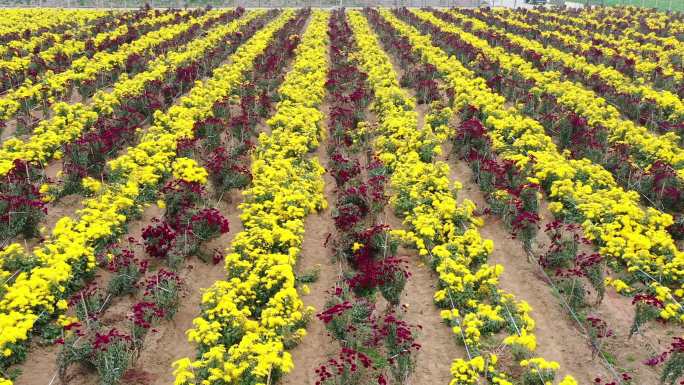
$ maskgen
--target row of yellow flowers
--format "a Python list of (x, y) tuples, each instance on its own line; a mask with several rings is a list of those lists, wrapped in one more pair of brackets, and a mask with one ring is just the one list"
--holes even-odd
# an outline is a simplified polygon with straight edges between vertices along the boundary
[[(590, 31), (571, 25), (564, 25), (554, 21), (538, 19), (541, 20), (533, 26), (528, 23), (525, 14), (507, 9), (497, 8), (488, 13), (477, 11), (482, 14), (497, 16), (502, 20), (520, 29), (530, 31), (540, 30), (541, 36), (546, 39), (551, 38), (561, 41), (568, 47), (572, 47), (586, 52), (590, 49), (597, 49), (605, 58), (627, 58), (634, 61), (634, 66), (636, 81), (640, 84), (646, 82), (654, 76), (656, 69), (660, 68), (663, 78), (672, 78), (678, 82), (684, 80), (684, 73), (672, 64), (665, 53), (658, 53), (654, 55), (644, 55), (640, 43), (625, 37), (608, 36), (604, 34)], [(651, 51), (660, 51), (666, 49), (661, 45), (651, 45)], [(609, 41), (612, 45), (606, 46), (597, 43), (603, 41)]]
[(196, 39), (174, 51), (170, 51), (149, 63), (146, 70), (131, 77), (123, 76), (113, 86), (111, 90), (100, 90), (93, 96), (91, 104), (85, 105), (78, 103), (72, 104), (58, 103), (53, 107), (54, 114), (52, 118), (41, 121), (32, 134), (25, 142), (15, 137), (5, 141), (0, 148), (0, 175), (6, 175), (13, 167), (15, 160), (19, 159), (30, 162), (45, 163), (52, 159), (61, 157), (60, 147), (78, 137), (96, 122), (99, 116), (111, 113), (127, 98), (141, 94), (150, 82), (163, 79), (186, 63), (201, 56), (238, 28), (247, 24), (255, 18), (265, 13), (261, 11), (251, 12), (239, 19), (227, 24), (218, 26), (208, 31), (205, 37)]
[[(112, 30), (99, 33), (92, 37), (89, 32), (93, 30), (94, 24), (87, 24), (87, 22), (101, 16), (106, 15), (106, 12), (82, 12), (78, 20), (80, 26), (61, 33), (46, 33), (27, 40), (16, 41), (8, 44), (14, 49), (27, 53), (33, 53), (35, 49), (41, 47), (46, 41), (51, 40), (56, 42), (47, 49), (38, 52), (35, 56), (49, 65), (53, 62), (58, 54), (71, 58), (75, 55), (82, 55), (86, 47), (86, 40), (91, 39), (96, 47), (105, 40), (115, 39), (126, 34), (131, 29), (160, 24), (167, 24), (175, 19), (175, 14), (170, 12), (155, 16), (153, 11), (149, 11), (146, 17), (130, 26), (125, 21), (131, 19), (134, 13), (123, 13), (119, 15), (123, 24)], [(4, 60), (0, 60), (0, 70), (9, 75), (26, 71), (32, 62), (34, 55), (17, 55)]]
[[(443, 309), (441, 316), (467, 348), (468, 359), (455, 359), (451, 365), (452, 385), (479, 384), (483, 376), (490, 384), (511, 385), (514, 380), (501, 365), (496, 354), (486, 351), (482, 344), (482, 337), (495, 334), (509, 325), (511, 333), (501, 341), (511, 348), (525, 375), (540, 376), (545, 384), (552, 382), (559, 368), (558, 364), (539, 357), (529, 359), (536, 348), (535, 323), (529, 314), (531, 306), (498, 288), (498, 278), (504, 268), (500, 265), (488, 265), (487, 260), (494, 247), (492, 241), (483, 239), (478, 230), (483, 221), (473, 216), (476, 204), (466, 199), (460, 205), (457, 201), (457, 193), (461, 186), (460, 182), (449, 183), (449, 164), (425, 159), (427, 153), (439, 154), (439, 145), (447, 139), (448, 129), (446, 125), (452, 109), (433, 106), (433, 112), (426, 117), (424, 127), (419, 129), (414, 99), (401, 89), (389, 57), (383, 51), (376, 36), (365, 18), (356, 11), (350, 11), (349, 18), (359, 49), (360, 66), (369, 75), (368, 80), (376, 96), (371, 107), (378, 117), (379, 131), (375, 144), (377, 155), (391, 171), (390, 181), (391, 191), (390, 203), (403, 220), (409, 231), (396, 230), (391, 233), (419, 250), (419, 255), (428, 257), (439, 277), (439, 288), (433, 299)], [(560, 382), (565, 385), (577, 384), (569, 375)], [(386, 18), (389, 11), (380, 11)]]
[[(673, 220), (669, 214), (664, 214), (652, 208), (643, 209), (639, 203), (639, 195), (635, 192), (627, 192), (620, 188), (607, 170), (586, 160), (571, 160), (561, 153), (539, 122), (525, 116), (515, 108), (505, 106), (506, 99), (490, 90), (485, 80), (464, 67), (455, 57), (450, 57), (441, 50), (433, 46), (429, 37), (412, 34), (412, 41), (429, 63), (435, 65), (447, 83), (456, 93), (454, 109), (461, 112), (471, 106), (476, 108), (483, 123), (488, 129), (494, 151), (503, 159), (514, 161), (519, 169), (533, 182), (544, 185), (552, 202), (549, 207), (556, 216), (571, 218), (580, 216), (585, 237), (596, 243), (602, 256), (620, 261), (627, 267), (627, 273), (637, 281), (643, 279), (666, 305), (660, 316), (665, 319), (674, 317), (684, 322), (684, 311), (679, 304), (684, 296), (684, 256), (666, 230)], [(390, 15), (386, 15), (398, 29), (404, 29), (406, 34), (415, 30)], [(616, 287), (623, 290), (629, 288), (621, 280), (610, 281)], [(430, 13), (420, 14), (431, 21)], [(644, 273), (656, 278), (651, 281)]]
[(600, 125), (607, 130), (609, 143), (628, 143), (632, 161), (640, 168), (648, 170), (649, 166), (659, 160), (672, 167), (680, 178), (684, 178), (684, 150), (678, 146), (679, 138), (673, 132), (658, 136), (651, 133), (644, 127), (622, 118), (619, 111), (594, 92), (573, 82), (562, 80), (562, 73), (555, 71), (539, 71), (530, 63), (518, 55), (508, 53), (501, 47), (492, 47), (486, 41), (475, 36), (452, 24), (448, 23), (429, 12), (418, 10), (412, 10), (419, 18), (429, 22), (446, 32), (456, 34), (466, 41), (479, 49), (488, 58), (497, 62), (502, 70), (509, 72), (525, 80), (535, 82), (531, 92), (537, 96), (548, 94), (555, 96), (558, 104), (585, 118), (591, 126)]
[(226, 259), (227, 279), (217, 282), (202, 295), (202, 315), (193, 321), (194, 328), (187, 331), (189, 340), (199, 345), (199, 358), (194, 361), (184, 358), (174, 363), (175, 384), (271, 384), (294, 367), (291, 357), (286, 350), (298, 342), (306, 333), (305, 326), (311, 309), (304, 306), (295, 287), (294, 266), (301, 251), (304, 232), (304, 218), (310, 213), (328, 206), (323, 193), (322, 167), (315, 158), (311, 159), (307, 154), (319, 146), (324, 116), (318, 109), (325, 96), (325, 84), (328, 65), (328, 47), (327, 26), (329, 12), (314, 11), (308, 28), (297, 48), (294, 64), (278, 91), (281, 98), (274, 116), (267, 122), (272, 131), (271, 135), (260, 134), (252, 159), (253, 185), (243, 193), (248, 198), (240, 207), (244, 230), (236, 235)]
[[(7, 36), (13, 34), (17, 34), (21, 37), (26, 30), (30, 31), (32, 35), (39, 30), (50, 29), (65, 25), (77, 20), (87, 19), (98, 14), (102, 15), (106, 12), (98, 12), (78, 10), (67, 10), (55, 8), (41, 8), (39, 9), (3, 9), (0, 13), (0, 36)], [(0, 45), (0, 54), (4, 54), (7, 46), (11, 46), (16, 39), (12, 39), (10, 42)]]
[[(632, 26), (627, 26), (620, 29), (619, 34), (614, 31), (609, 31), (602, 33), (602, 37), (623, 47), (627, 50), (637, 55), (646, 56), (655, 55), (659, 62), (675, 65), (677, 60), (684, 52), (684, 44), (675, 37), (671, 36), (662, 37), (658, 36), (653, 33), (645, 34), (637, 30), (637, 28)], [(535, 9), (528, 12), (541, 16), (558, 24), (559, 26), (570, 25), (580, 28), (594, 28), (602, 31), (605, 30), (605, 20), (600, 21), (589, 18), (581, 18), (559, 13)]]
[[(675, 93), (668, 91), (657, 91), (649, 81), (656, 68), (662, 65), (647, 58), (643, 58), (639, 55), (627, 53), (627, 57), (635, 61), (635, 70), (641, 76), (633, 80), (628, 76), (609, 66), (601, 64), (596, 65), (589, 62), (586, 58), (568, 53), (549, 45), (545, 45), (496, 28), (493, 29), (501, 33), (512, 42), (524, 48), (541, 55), (542, 62), (560, 63), (584, 75), (586, 82), (595, 76), (614, 88), (618, 92), (653, 101), (660, 109), (666, 120), (672, 123), (678, 123), (684, 120), (684, 104)], [(573, 35), (562, 32), (552, 30), (541, 32), (542, 37), (551, 36), (564, 42), (567, 46), (584, 51), (590, 48), (597, 48), (607, 57), (620, 55), (620, 51), (584, 42), (578, 41)], [(485, 17), (493, 16), (503, 23), (529, 32), (538, 30), (538, 26), (534, 26), (519, 20), (499, 16), (495, 13), (480, 11), (475, 11)], [(684, 73), (675, 69), (670, 64), (662, 69), (662, 77), (670, 76), (681, 81)], [(462, 20), (472, 21), (472, 18), (464, 18), (457, 13), (451, 13), (456, 17)], [(481, 30), (479, 23), (476, 30)]]
[[(227, 59), (231, 62), (216, 69), (212, 77), (205, 82), (197, 82), (191, 92), (165, 113), (157, 111), (154, 116), (154, 123), (142, 137), (139, 144), (108, 164), (111, 170), (119, 179), (106, 185), (99, 186), (95, 196), (83, 202), (84, 208), (77, 211), (78, 218), (64, 217), (59, 220), (46, 241), (41, 245), (33, 249), (32, 254), (40, 264), (29, 273), (20, 273), (9, 287), (5, 288), (5, 294), (0, 303), (0, 350), (5, 356), (0, 358), (0, 363), (14, 362), (12, 356), (24, 352), (23, 344), (36, 324), (42, 317), (49, 318), (57, 311), (67, 308), (66, 301), (61, 298), (75, 278), (91, 273), (95, 266), (95, 254), (98, 248), (115, 239), (123, 233), (126, 222), (142, 210), (145, 205), (154, 200), (160, 182), (172, 172), (179, 175), (195, 175), (201, 168), (184, 159), (174, 162), (178, 140), (192, 138), (194, 134), (193, 128), (196, 122), (211, 116), (216, 102), (227, 98), (232, 90), (244, 80), (241, 75), (251, 68), (253, 60), (268, 45), (276, 31), (282, 27), (293, 15), (294, 11), (287, 11), (256, 34)], [(238, 24), (232, 24), (234, 32), (238, 30)]]
[[(115, 52), (99, 51), (92, 58), (81, 57), (73, 61), (69, 69), (63, 72), (56, 74), (50, 71), (44, 74), (39, 81), (35, 82), (27, 78), (22, 85), (10, 91), (0, 99), (0, 120), (4, 121), (15, 116), (26, 103), (33, 105), (43, 103), (51, 104), (67, 95), (75, 85), (94, 82), (102, 78), (108, 78), (124, 67), (129, 56), (135, 54), (144, 55), (153, 48), (180, 35), (196, 24), (201, 25), (208, 20), (218, 17), (227, 10), (211, 10), (199, 18), (191, 17), (186, 21), (180, 24), (172, 24), (145, 34), (131, 43), (123, 44)], [(169, 22), (167, 15), (155, 18), (157, 23)]]

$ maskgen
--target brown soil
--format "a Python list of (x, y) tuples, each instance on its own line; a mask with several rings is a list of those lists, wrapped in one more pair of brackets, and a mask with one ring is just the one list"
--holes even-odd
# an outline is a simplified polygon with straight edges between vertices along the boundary
[(60, 179), (59, 174), (61, 170), (62, 172), (62, 161), (54, 160), (54, 159), (50, 161), (49, 161), (45, 167), (44, 170), (44, 176), (52, 180), (56, 180)]
[(49, 208), (48, 213), (43, 223), (47, 231), (51, 231), (59, 220), (65, 216), (74, 217), (77, 210), (83, 209), (83, 201), (84, 199), (81, 195), (73, 194), (64, 197), (57, 201)]
[(59, 346), (40, 346), (33, 344), (30, 349), (28, 358), (26, 363), (21, 366), (22, 373), (13, 383), (17, 385), (53, 385), (61, 383), (57, 374), (57, 365), (56, 358), (59, 351)]
[(1, 130), (0, 135), (0, 143), (2, 143), (9, 138), (14, 135), (15, 135), (17, 127), (15, 119), (11, 119), (5, 122), (6, 125), (4, 129)]

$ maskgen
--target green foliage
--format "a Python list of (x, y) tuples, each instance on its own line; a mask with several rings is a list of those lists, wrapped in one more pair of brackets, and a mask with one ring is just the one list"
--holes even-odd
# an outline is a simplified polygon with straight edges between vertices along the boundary
[(631, 337), (634, 333), (638, 332), (643, 325), (650, 321), (654, 320), (658, 318), (660, 313), (660, 309), (650, 304), (643, 302), (637, 302), (635, 308), (635, 314), (634, 319), (632, 325), (630, 329), (629, 337)]
[(179, 291), (181, 286), (180, 279), (173, 273), (162, 270), (160, 270), (157, 274), (146, 281), (146, 286), (145, 299), (154, 303), (159, 309), (164, 309), (165, 319), (171, 319), (175, 314), (179, 305)]
[(93, 316), (101, 312), (108, 303), (106, 295), (98, 289), (92, 290), (85, 289), (76, 295), (75, 309), (77, 318), (82, 321), (87, 323), (93, 319)]
[(57, 362), (59, 375), (64, 383), (68, 368), (74, 364), (79, 363), (96, 369), (100, 379), (100, 385), (117, 385), (135, 356), (135, 352), (129, 336), (118, 333), (114, 328), (106, 333), (95, 332), (91, 338), (85, 338), (74, 336), (67, 338), (58, 354)]
[(592, 287), (596, 290), (597, 294), (597, 303), (600, 303), (603, 299), (605, 292), (604, 267), (605, 269), (604, 263), (599, 263), (590, 266), (584, 269), (584, 273)]
[(401, 298), (401, 294), (406, 284), (407, 278), (404, 272), (400, 270), (394, 270), (390, 273), (393, 277), (386, 277), (383, 283), (378, 287), (383, 297), (391, 304), (395, 306), (399, 304)]
[(573, 277), (561, 279), (559, 282), (559, 290), (564, 297), (567, 303), (573, 311), (577, 312), (586, 305), (585, 298), (586, 291), (581, 279)]
[(551, 384), (555, 377), (555, 372), (552, 370), (540, 370), (535, 368), (531, 368), (523, 374), (522, 379), (522, 385), (540, 385)]
[(316, 282), (319, 278), (320, 274), (320, 266), (318, 265), (314, 267), (297, 275), (296, 278), (297, 283), (302, 284), (307, 284)]
[(116, 341), (108, 346), (105, 350), (96, 350), (93, 363), (97, 370), (100, 377), (100, 385), (118, 385), (122, 377), (132, 360), (134, 353), (129, 343), (125, 341)]
[[(113, 296), (120, 296), (134, 293), (137, 289), (136, 284), (144, 272), (144, 267), (134, 259), (122, 260), (131, 254), (124, 254), (124, 252), (113, 257), (121, 259), (121, 263), (108, 283), (107, 292)], [(116, 260), (112, 262), (120, 262)]]
[(661, 383), (666, 383), (670, 385), (675, 385), (684, 375), (684, 352), (675, 352), (670, 355), (668, 360), (665, 364), (662, 371), (661, 376)]

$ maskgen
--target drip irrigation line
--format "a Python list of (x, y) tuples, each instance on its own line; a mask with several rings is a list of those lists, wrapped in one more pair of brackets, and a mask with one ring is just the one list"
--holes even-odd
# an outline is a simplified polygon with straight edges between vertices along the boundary
[[(522, 337), (522, 334), (506, 302), (504, 301), (503, 300), (504, 307), (505, 307), (511, 322), (512, 322), (519, 337)], [(541, 375), (540, 370), (536, 370), (536, 373), (539, 378), (541, 383), (546, 383), (544, 380)]]
[[(461, 324), (458, 318), (454, 318), (459, 329), (460, 335), (463, 340), (467, 355), (469, 360), (473, 360), (469, 349), (468, 344), (462, 330)], [(452, 299), (450, 291), (447, 291), (451, 305), (452, 315), (453, 317), (453, 311), (456, 310), (454, 306), (453, 299)]]
[[(458, 318), (454, 318), (459, 329), (460, 335), (463, 340), (467, 355), (469, 360), (472, 360), (472, 357), (462, 329), (461, 324)], [(521, 332), (510, 311), (506, 303), (503, 302), (508, 314), (511, 321), (519, 337), (521, 336)], [(453, 316), (453, 310), (455, 310), (455, 306), (452, 298), (451, 293), (448, 289), (447, 292), (449, 298), (452, 311)], [(537, 374), (541, 382), (541, 383), (545, 383), (539, 371), (536, 371)], [(434, 257), (430, 251), (428, 251), (430, 257), (434, 259)]]
[[(619, 384), (624, 384), (621, 377), (617, 372), (613, 365), (609, 361), (603, 352), (595, 343), (591, 338), (588, 331), (579, 318), (579, 317), (569, 305), (562, 294), (560, 296), (561, 303), (571, 315), (572, 317), (577, 323), (585, 337), (589, 340), (590, 346), (597, 351), (607, 369), (611, 372)], [(547, 281), (557, 293), (562, 293), (553, 282), (549, 276), (540, 265), (536, 263), (537, 266), (544, 276)], [(533, 252), (526, 248), (523, 248), (529, 257), (533, 258), (538, 261), (537, 256), (535, 256)]]
[(9, 281), (13, 279), (21, 270), (22, 269), (18, 269), (9, 277), (2, 283), (2, 286), (6, 285)]
[[(453, 318), (456, 322), (456, 326), (458, 327), (460, 336), (461, 336), (469, 360), (472, 360), (472, 356), (466, 339), (463, 333), (463, 329), (462, 329), (460, 321), (458, 317)], [(456, 310), (450, 290), (446, 290), (449, 298), (451, 310), (452, 311), (451, 316), (453, 316), (453, 311)], [(428, 249), (428, 253), (431, 259), (435, 259), (434, 255), (430, 252), (432, 251)], [(460, 312), (459, 315), (460, 318)]]

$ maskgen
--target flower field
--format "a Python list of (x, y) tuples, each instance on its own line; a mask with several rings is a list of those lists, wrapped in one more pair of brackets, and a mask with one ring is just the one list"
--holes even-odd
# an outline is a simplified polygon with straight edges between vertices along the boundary
[(4, 9), (0, 21), (0, 320), (0, 385), (163, 385), (424, 385), (649, 385), (684, 384), (684, 15), (642, 8), (530, 9), (487, 8), (245, 9), (145, 9), (124, 10)]

